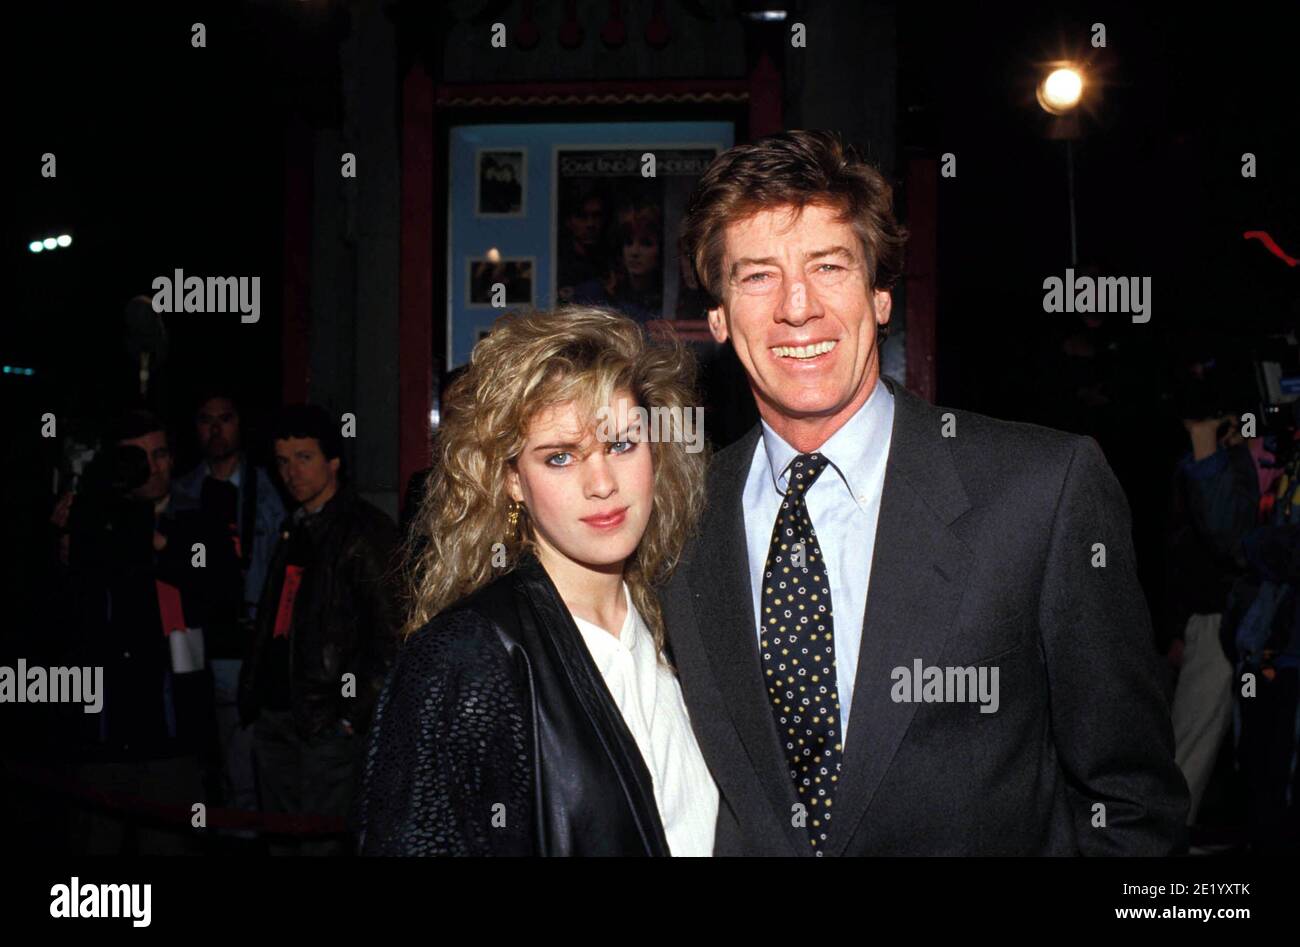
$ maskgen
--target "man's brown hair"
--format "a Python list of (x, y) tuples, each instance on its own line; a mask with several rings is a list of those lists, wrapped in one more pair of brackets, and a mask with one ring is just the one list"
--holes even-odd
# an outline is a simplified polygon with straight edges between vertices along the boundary
[(723, 270), (726, 226), (764, 210), (789, 205), (801, 211), (809, 204), (822, 204), (838, 210), (837, 220), (849, 223), (858, 235), (866, 259), (869, 290), (891, 290), (902, 274), (906, 230), (894, 219), (892, 187), (879, 171), (861, 159), (853, 147), (843, 145), (836, 134), (828, 131), (791, 130), (729, 148), (709, 165), (688, 201), (681, 228), (680, 249), (715, 308), (722, 304), (726, 275)]

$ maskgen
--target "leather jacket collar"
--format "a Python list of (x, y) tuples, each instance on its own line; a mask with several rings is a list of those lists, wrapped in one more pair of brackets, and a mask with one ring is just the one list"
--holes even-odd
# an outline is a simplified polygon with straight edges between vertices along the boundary
[(350, 486), (340, 485), (333, 496), (316, 512), (308, 512), (301, 504), (286, 515), (285, 529), (290, 531), (305, 528), (308, 534), (314, 537), (319, 535), (336, 519), (354, 506), (355, 495)]
[(669, 848), (655, 802), (651, 777), (638, 748), (555, 585), (534, 555), (525, 553), (513, 571), (468, 598), (464, 604), (489, 618), (510, 655), (524, 664), (531, 692), (538, 853), (549, 855), (670, 855)]

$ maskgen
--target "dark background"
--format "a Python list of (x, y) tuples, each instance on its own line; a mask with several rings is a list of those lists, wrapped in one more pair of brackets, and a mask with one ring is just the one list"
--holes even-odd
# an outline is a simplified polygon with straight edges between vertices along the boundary
[[(1267, 229), (1291, 254), (1300, 254), (1300, 128), (1293, 97), (1297, 7), (1242, 7), (1237, 17), (1191, 18), (1181, 9), (1102, 4), (955, 9), (906, 4), (896, 10), (897, 126), (885, 163), (897, 165), (909, 155), (956, 154), (958, 175), (940, 182), (938, 365), (939, 401), (1005, 416), (1079, 427), (1049, 366), (1072, 317), (1042, 312), (1042, 280), (1068, 263), (1064, 145), (1044, 138), (1047, 118), (1032, 100), (1038, 62), (1074, 51), (1089, 62), (1104, 84), (1102, 99), (1089, 106), (1075, 151), (1079, 261), (1109, 275), (1152, 276), (1154, 316), (1149, 325), (1116, 324), (1109, 332), (1125, 353), (1116, 373), (1128, 417), (1148, 421), (1166, 363), (1201, 326), (1251, 347), (1268, 331), (1297, 323), (1297, 272), (1240, 236), (1244, 229)], [(46, 4), (15, 9), (4, 42), (9, 147), (5, 148), (1, 259), (11, 300), (0, 326), (0, 359), (37, 370), (33, 378), (0, 377), (6, 423), (30, 433), (29, 409), (100, 414), (131, 398), (135, 371), (123, 354), (122, 305), (163, 272), (261, 275), (263, 316), (259, 325), (170, 315), (170, 354), (163, 378), (178, 404), (199, 379), (237, 363), (255, 404), (271, 405), (278, 395), (283, 133), (290, 113), (327, 125), (342, 111), (337, 42), (351, 28), (348, 4), (228, 3), (207, 4)], [(403, 26), (403, 58), (436, 57), (437, 21), (411, 18), (409, 4), (392, 4), (384, 14)], [(61, 232), (73, 234), (71, 249), (31, 255), (29, 240)], [(1106, 23), (1108, 49), (1087, 47), (1090, 22)], [(189, 23), (208, 26), (208, 49), (189, 48)], [(40, 178), (40, 154), (57, 154), (58, 178)], [(1257, 155), (1258, 178), (1240, 177), (1241, 153)]]

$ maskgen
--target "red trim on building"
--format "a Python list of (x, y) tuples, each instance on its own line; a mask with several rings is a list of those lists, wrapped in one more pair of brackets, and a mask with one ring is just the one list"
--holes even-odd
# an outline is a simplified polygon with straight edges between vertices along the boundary
[(435, 165), (433, 125), (434, 91), (430, 76), (419, 64), (409, 72), (402, 84), (401, 238), (398, 380), (399, 442), (399, 488), (403, 493), (411, 475), (429, 465), (433, 370), (433, 229)]
[(784, 130), (782, 105), (783, 91), (782, 76), (765, 51), (755, 63), (748, 80), (750, 109), (748, 134), (751, 141)]

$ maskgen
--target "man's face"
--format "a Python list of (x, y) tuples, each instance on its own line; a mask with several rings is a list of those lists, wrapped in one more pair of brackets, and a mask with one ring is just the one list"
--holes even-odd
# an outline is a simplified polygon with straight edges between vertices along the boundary
[(312, 510), (317, 504), (319, 498), (333, 491), (336, 485), (340, 458), (326, 459), (316, 438), (299, 438), (277, 439), (274, 445), (274, 452), (278, 471), (287, 489), (297, 502)]
[(206, 459), (212, 462), (223, 460), (237, 452), (241, 445), (240, 420), (232, 402), (226, 398), (215, 397), (203, 402), (196, 415), (196, 427), (199, 444)]
[(135, 446), (143, 450), (148, 458), (150, 474), (148, 480), (142, 485), (131, 491), (130, 496), (136, 499), (156, 502), (168, 494), (171, 486), (172, 458), (165, 433), (161, 431), (154, 431), (140, 437), (119, 441), (119, 446)]
[(599, 237), (604, 224), (604, 206), (600, 198), (588, 198), (577, 211), (568, 218), (568, 225), (576, 243), (588, 247), (596, 243)]
[(711, 333), (719, 343), (730, 339), (745, 368), (761, 414), (767, 420), (830, 417), (853, 410), (869, 395), (878, 377), (877, 326), (889, 321), (892, 301), (888, 291), (872, 291), (860, 241), (850, 224), (837, 222), (832, 208), (809, 204), (797, 218), (791, 206), (765, 210), (728, 226), (725, 235), (723, 306), (708, 313)]

